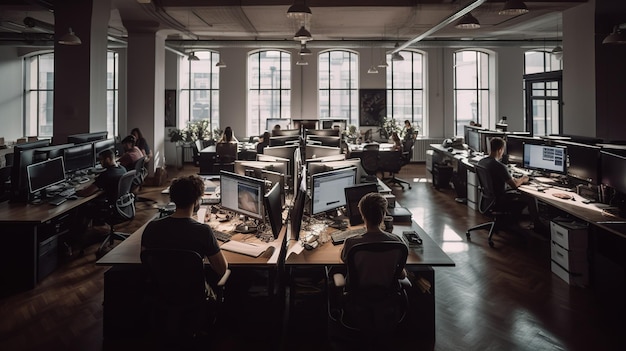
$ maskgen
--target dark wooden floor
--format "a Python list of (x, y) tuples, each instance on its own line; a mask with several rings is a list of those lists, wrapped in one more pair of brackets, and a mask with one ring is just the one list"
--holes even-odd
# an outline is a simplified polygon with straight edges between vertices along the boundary
[[(423, 164), (405, 166), (400, 176), (414, 182), (412, 190), (393, 189), (400, 203), (413, 212), (413, 217), (456, 263), (456, 268), (436, 268), (436, 350), (626, 350), (624, 331), (626, 316), (615, 316), (591, 289), (571, 287), (550, 272), (549, 242), (543, 236), (530, 233), (502, 233), (496, 237), (496, 249), (489, 248), (484, 233), (475, 233), (469, 243), (465, 238), (465, 229), (486, 219), (482, 215), (454, 201), (453, 190), (434, 190)], [(0, 300), (0, 350), (90, 350), (147, 349), (154, 345), (141, 341), (102, 345), (102, 326), (103, 275), (107, 268), (95, 266), (95, 244), (90, 246), (84, 256), (66, 258), (58, 269), (39, 284), (35, 289)], [(263, 281), (262, 272), (259, 276), (233, 281), (233, 286), (229, 287), (231, 304), (236, 304), (239, 310), (224, 317), (220, 325), (219, 350), (275, 349), (280, 345), (286, 349), (322, 350), (329, 347), (325, 339), (325, 326), (323, 300), (319, 282), (303, 288), (310, 290), (312, 299), (295, 305), (287, 330), (281, 331), (280, 314), (276, 312), (280, 303), (272, 302), (262, 313), (255, 309), (255, 300), (247, 297), (265, 294), (254, 288), (254, 280)], [(157, 188), (144, 188), (142, 195), (157, 200), (157, 204), (139, 203), (136, 219), (118, 228), (122, 231), (132, 232), (157, 213), (155, 207), (166, 201)], [(192, 166), (186, 166), (182, 173), (196, 171)], [(101, 232), (106, 228), (94, 227), (91, 234)], [(258, 345), (271, 339), (267, 348)], [(179, 172), (169, 169), (170, 177)], [(247, 316), (246, 311), (255, 311), (253, 316)]]

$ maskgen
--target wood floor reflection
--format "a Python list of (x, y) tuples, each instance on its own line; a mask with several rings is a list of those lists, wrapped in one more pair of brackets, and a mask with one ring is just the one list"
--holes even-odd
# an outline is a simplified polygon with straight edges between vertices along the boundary
[[(611, 302), (599, 301), (592, 289), (571, 287), (551, 273), (549, 243), (544, 236), (522, 230), (509, 233), (502, 232), (494, 238), (497, 247), (489, 248), (484, 231), (475, 233), (469, 243), (465, 238), (465, 229), (487, 219), (464, 204), (454, 202), (454, 192), (450, 189), (434, 190), (423, 164), (412, 164), (403, 169), (399, 177), (413, 182), (413, 190), (393, 189), (399, 203), (411, 210), (413, 217), (456, 263), (456, 268), (436, 268), (436, 350), (626, 350), (623, 333), (626, 317), (616, 318), (606, 306)], [(96, 245), (95, 240), (83, 256), (64, 259), (60, 267), (33, 290), (0, 299), (0, 350), (56, 350), (145, 349), (146, 344), (102, 346), (102, 327), (103, 275), (107, 268), (94, 266)], [(131, 222), (119, 227), (119, 231), (132, 232), (157, 213), (156, 207), (168, 201), (157, 188), (145, 187), (140, 195), (157, 201), (138, 203), (137, 217)], [(297, 343), (292, 340), (280, 343), (287, 349), (324, 349), (323, 335), (317, 334), (318, 341), (307, 342), (308, 347), (296, 347)], [(317, 319), (324, 313), (311, 313), (311, 317), (299, 317), (297, 329), (307, 330), (307, 323), (325, 323)], [(232, 338), (224, 337), (234, 343), (241, 330), (234, 318), (225, 333), (232, 331)], [(265, 349), (262, 345), (238, 347), (225, 341), (220, 349)], [(169, 177), (198, 171), (188, 164), (182, 171), (168, 169)], [(299, 339), (303, 333), (297, 333), (287, 338)], [(95, 232), (107, 230), (95, 227)]]

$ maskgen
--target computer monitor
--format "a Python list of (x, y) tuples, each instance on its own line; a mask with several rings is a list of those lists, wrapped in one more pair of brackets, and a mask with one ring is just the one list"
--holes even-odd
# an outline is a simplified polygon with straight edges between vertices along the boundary
[(338, 137), (340, 133), (340, 129), (308, 129), (307, 128), (306, 133), (307, 138), (311, 136), (333, 136)]
[(490, 142), (492, 138), (497, 137), (504, 139), (505, 133), (496, 131), (486, 130), (480, 130), (479, 133), (481, 146), (480, 144), (480, 146), (481, 151), (488, 155), (491, 151)]
[(626, 145), (617, 144), (613, 144), (599, 143), (601, 144), (597, 144), (597, 146), (600, 146), (602, 150), (613, 154), (622, 156), (626, 156)]
[(67, 138), (67, 143), (81, 144), (84, 143), (99, 140), (107, 139), (108, 133), (107, 131), (99, 131), (101, 132), (96, 132), (76, 134), (70, 135)]
[(110, 149), (112, 150), (114, 155), (115, 155), (115, 140), (113, 139), (104, 139), (106, 140), (101, 140), (93, 142), (94, 156), (94, 164), (98, 164), (100, 151), (101, 152), (105, 150)]
[(374, 193), (378, 192), (377, 185), (376, 183), (362, 183), (364, 184), (355, 185), (347, 187), (344, 189), (347, 206), (346, 204), (347, 213), (349, 220), (351, 226), (362, 224), (363, 222), (358, 206), (359, 202), (363, 196), (369, 193)]
[(315, 119), (292, 119), (294, 129), (316, 129), (318, 124), (319, 120)]
[[(293, 207), (291, 211), (289, 216), (290, 220), (290, 226), (291, 232), (290, 239), (294, 240), (298, 240), (302, 223), (304, 213), (304, 209), (306, 197), (306, 192), (300, 186), (296, 186), (294, 190), (295, 194)], [(299, 184), (303, 177), (300, 177), (297, 182)]]
[(318, 143), (323, 146), (334, 147), (340, 147), (341, 140), (339, 136), (330, 136), (312, 135), (308, 135), (307, 138), (307, 145), (311, 141)]
[(234, 173), (241, 175), (246, 175), (250, 172), (257, 172), (259, 175), (261, 170), (266, 170), (274, 171), (279, 173), (286, 174), (288, 161), (281, 162), (279, 161), (274, 162), (254, 161), (248, 161), (238, 160), (234, 162)]
[(57, 157), (52, 159), (47, 160), (27, 166), (27, 176), (30, 194), (34, 194), (51, 186), (61, 183), (65, 181), (65, 171), (63, 157)]
[(275, 239), (278, 238), (279, 234), (282, 229), (283, 222), (282, 221), (282, 212), (281, 191), (281, 187), (279, 183), (277, 183), (272, 186), (271, 190), (264, 195), (264, 204), (266, 209), (270, 224), (273, 236)]
[(355, 184), (356, 178), (356, 168), (346, 168), (311, 175), (311, 214), (314, 215), (333, 210), (345, 206), (346, 202), (345, 194), (338, 190)]
[(258, 220), (263, 220), (264, 215), (263, 202), (263, 198), (265, 194), (264, 189), (265, 184), (264, 180), (245, 176), (221, 170), (220, 175), (220, 190), (221, 206), (226, 209), (233, 211)]
[(516, 135), (508, 134), (506, 137), (506, 149), (505, 151), (506, 157), (503, 157), (508, 164), (517, 164), (521, 165), (523, 161), (524, 143), (531, 144), (536, 144), (540, 145), (544, 143), (541, 139), (528, 136)]
[(36, 149), (33, 158), (33, 162), (38, 162), (58, 157), (63, 157), (64, 149), (75, 145), (71, 143), (67, 143), (69, 144), (53, 145), (46, 147)]
[(325, 165), (328, 170), (333, 170), (352, 167), (356, 168), (356, 184), (358, 184), (362, 181), (360, 180), (368, 175), (363, 168), (361, 162), (361, 158), (350, 158), (352, 159), (347, 159), (339, 161), (325, 162)]
[(300, 136), (298, 135), (289, 135), (287, 136), (274, 136), (270, 137), (269, 146), (271, 147), (276, 146), (295, 145), (299, 145), (300, 143)]
[(266, 119), (266, 131), (272, 131), (274, 130), (276, 125), (280, 125), (280, 130), (286, 130), (290, 127), (291, 120), (287, 118), (270, 118)]
[(285, 206), (285, 175), (282, 173), (266, 170), (261, 170), (260, 178), (266, 181), (270, 181), (272, 185), (279, 184), (281, 191), (280, 189), (281, 206)]
[(93, 146), (92, 143), (87, 143), (85, 144), (77, 145), (64, 149), (64, 159), (66, 171), (68, 173), (73, 173), (77, 171), (84, 170), (90, 168), (94, 166)]
[(295, 153), (299, 146), (295, 145), (286, 145), (284, 146), (278, 146), (272, 147), (272, 146), (264, 148), (263, 153), (265, 155), (278, 157), (283, 158), (289, 160), (291, 167), (286, 174), (293, 175), (293, 169)]
[(305, 152), (305, 156), (307, 159), (337, 155), (341, 154), (341, 149), (337, 147), (333, 147), (314, 145), (306, 145)]
[(17, 144), (13, 145), (13, 163), (11, 171), (11, 191), (10, 198), (12, 202), (26, 202), (28, 199), (28, 185), (26, 169), (28, 165), (32, 164), (34, 155), (36, 149), (49, 146), (50, 140), (39, 140), (39, 141)]
[(626, 157), (602, 150), (600, 163), (601, 165), (601, 183), (614, 189), (622, 194), (626, 194)]
[(567, 148), (560, 146), (553, 146), (530, 144), (524, 144), (523, 164), (523, 168), (545, 172), (558, 173), (563, 175), (567, 174)]
[(283, 166), (277, 167), (272, 166), (271, 170), (277, 171), (284, 174), (289, 174), (292, 168), (291, 167), (291, 162), (289, 159), (275, 156), (260, 154), (257, 155), (257, 160), (259, 161), (273, 163), (284, 163), (284, 168)]
[(600, 165), (600, 154), (601, 148), (598, 146), (583, 144), (566, 141), (557, 142), (557, 145), (561, 145), (567, 147), (568, 160), (567, 171), (567, 175), (572, 178), (586, 182), (593, 185), (599, 185), (601, 180), (599, 175)]
[(482, 127), (467, 125), (465, 125), (463, 126), (464, 130), (464, 135), (463, 133), (464, 140), (466, 144), (469, 144), (468, 140), (469, 138), (468, 132), (471, 130), (475, 131), (484, 130), (486, 129)]
[(271, 134), (272, 138), (274, 136), (299, 136), (301, 132), (300, 129), (272, 129)]
[(322, 127), (322, 129), (337, 129), (337, 126), (340, 131), (343, 131), (347, 129), (348, 124), (346, 119), (321, 119)]
[(467, 137), (466, 142), (468, 146), (469, 149), (474, 152), (481, 152), (481, 144), (480, 135), (478, 131), (479, 130), (469, 129), (467, 132)]

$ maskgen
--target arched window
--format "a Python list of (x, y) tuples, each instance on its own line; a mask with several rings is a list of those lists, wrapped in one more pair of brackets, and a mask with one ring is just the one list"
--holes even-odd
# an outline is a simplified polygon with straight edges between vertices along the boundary
[(469, 50), (465, 51), (459, 51), (454, 53), (454, 107), (455, 135), (463, 135), (463, 126), (468, 124), (473, 121), (487, 127), (489, 127), (491, 107), (489, 54), (481, 51), (476, 51)]
[(291, 110), (291, 55), (289, 52), (277, 50), (264, 50), (249, 54), (248, 59), (248, 111), (246, 131), (248, 135), (259, 135), (267, 129), (266, 122), (268, 118), (290, 118)]
[(119, 100), (119, 86), (118, 82), (119, 64), (119, 53), (112, 51), (108, 51), (107, 54), (107, 126), (108, 136), (111, 138), (118, 135), (119, 126), (118, 122)]
[(46, 53), (27, 57), (24, 60), (24, 127), (24, 134), (30, 136), (51, 137), (53, 134), (53, 127), (54, 61), (54, 53)]
[(188, 60), (187, 57), (181, 57), (180, 70), (180, 88), (181, 90), (178, 127), (182, 128), (186, 127), (188, 123), (203, 120), (209, 120), (209, 127), (211, 131), (219, 127), (219, 74), (220, 68), (215, 66), (219, 59), (219, 53), (212, 51), (196, 51), (195, 54), (200, 60)]
[(424, 54), (416, 51), (401, 51), (400, 53), (404, 60), (400, 61), (392, 61), (391, 55), (387, 55), (387, 62), (391, 63), (387, 71), (387, 113), (403, 126), (405, 120), (411, 121), (413, 128), (420, 131), (424, 131), (424, 114), (425, 110), (424, 105), (424, 69), (425, 65)]
[(349, 124), (358, 124), (358, 54), (354, 52), (346, 50), (332, 50), (319, 53), (318, 57), (319, 115), (320, 118), (335, 118), (346, 119)]

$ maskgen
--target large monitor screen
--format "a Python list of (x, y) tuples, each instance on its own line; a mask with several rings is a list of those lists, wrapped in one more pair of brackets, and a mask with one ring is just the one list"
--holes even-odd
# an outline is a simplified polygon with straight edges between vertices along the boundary
[(282, 228), (282, 212), (281, 193), (280, 184), (276, 183), (268, 193), (264, 197), (264, 202), (267, 212), (273, 235), (275, 239), (279, 236), (280, 231)]
[(228, 209), (252, 218), (262, 220), (264, 216), (263, 204), (264, 190), (264, 180), (248, 177), (225, 171), (221, 171), (220, 176), (220, 188), (221, 204), (223, 208)]
[(347, 129), (347, 120), (345, 119), (331, 119), (325, 120), (327, 119), (322, 119), (321, 121), (322, 125), (322, 129), (338, 129), (341, 131), (343, 131)]
[(363, 184), (351, 186), (344, 189), (347, 204), (346, 206), (350, 224), (352, 226), (358, 225), (364, 223), (358, 207), (359, 202), (364, 195), (374, 192), (374, 193), (378, 192), (377, 185), (376, 183), (363, 183)]
[(339, 136), (332, 136), (312, 135), (308, 135), (307, 138), (307, 144), (318, 144), (323, 146), (336, 147), (340, 147), (340, 144), (341, 140)]
[(340, 133), (340, 129), (308, 129), (307, 128), (306, 133), (307, 138), (311, 136), (333, 136), (338, 137)]
[(568, 176), (594, 185), (598, 185), (600, 181), (599, 171), (600, 165), (600, 147), (591, 145), (562, 141), (557, 144), (567, 147), (568, 161), (567, 172)]
[(288, 135), (284, 136), (274, 136), (270, 137), (269, 146), (275, 146), (294, 145), (299, 145), (300, 143), (300, 136), (298, 135)]
[(290, 168), (286, 174), (293, 175), (293, 168), (294, 162), (295, 152), (299, 147), (296, 145), (292, 145), (290, 146), (286, 146), (266, 147), (263, 151), (263, 155), (273, 156), (288, 159), (290, 163)]
[(467, 144), (469, 149), (475, 152), (480, 152), (481, 150), (481, 143), (479, 131), (471, 129), (467, 131)]
[(341, 149), (337, 147), (333, 147), (313, 145), (307, 145), (305, 149), (305, 155), (306, 159), (307, 159), (337, 155), (341, 154)]
[(601, 175), (602, 179), (601, 183), (614, 189), (623, 194), (626, 194), (626, 157), (605, 151), (601, 151)]
[(107, 131), (100, 131), (102, 132), (97, 132), (85, 133), (69, 135), (67, 138), (67, 142), (70, 143), (79, 144), (93, 141), (107, 139), (108, 133)]
[(36, 149), (49, 146), (50, 140), (41, 140), (32, 142), (13, 145), (13, 163), (11, 171), (11, 201), (28, 201), (28, 189), (26, 167), (33, 163), (34, 154)]
[(65, 171), (62, 157), (58, 157), (27, 166), (27, 174), (30, 193), (35, 193), (54, 185), (61, 183), (65, 181)]
[(99, 160), (99, 153), (107, 149), (111, 149), (115, 155), (115, 140), (113, 139), (104, 139), (106, 140), (101, 140), (93, 142), (94, 156), (94, 163), (97, 164)]
[(38, 162), (58, 157), (62, 157), (64, 153), (64, 149), (74, 146), (74, 144), (63, 144), (59, 145), (54, 145), (46, 147), (41, 148), (37, 148), (34, 153), (33, 162)]
[(506, 148), (505, 153), (507, 156), (507, 163), (512, 164), (517, 164), (521, 165), (523, 161), (524, 144), (543, 144), (542, 140), (537, 138), (533, 138), (529, 136), (525, 136), (509, 134), (506, 137)]
[(523, 164), (523, 168), (542, 171), (562, 174), (566, 174), (567, 168), (566, 162), (567, 158), (567, 148), (558, 146), (553, 146), (529, 144), (524, 144)]
[(85, 144), (77, 145), (64, 149), (64, 160), (65, 164), (66, 172), (70, 173), (90, 168), (94, 166), (94, 160), (93, 143), (87, 143)]
[(338, 190), (355, 184), (356, 178), (356, 168), (345, 168), (311, 175), (311, 214), (313, 215), (339, 208), (346, 205), (346, 201), (345, 194)]

